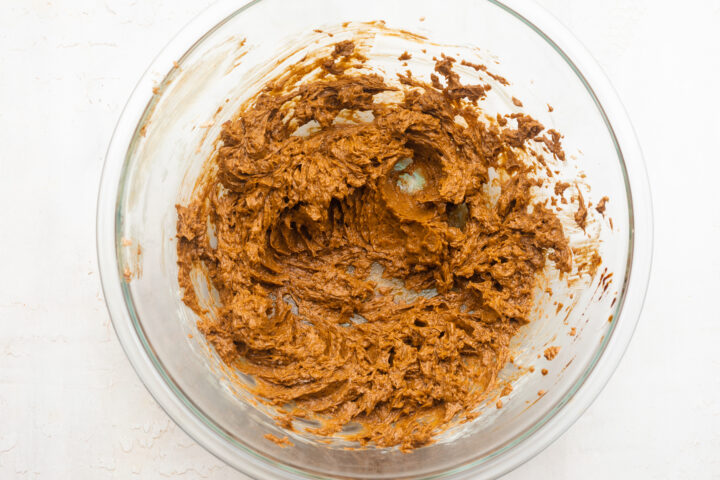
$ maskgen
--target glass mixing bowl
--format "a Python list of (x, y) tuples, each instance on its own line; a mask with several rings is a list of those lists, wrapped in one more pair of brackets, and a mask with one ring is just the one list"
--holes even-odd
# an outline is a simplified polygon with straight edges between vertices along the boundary
[[(157, 57), (132, 94), (121, 117), (108, 150), (99, 197), (97, 228), (98, 255), (105, 297), (118, 336), (134, 368), (158, 403), (190, 436), (228, 464), (255, 478), (483, 478), (501, 475), (537, 454), (571, 425), (592, 402), (614, 371), (630, 340), (642, 306), (651, 264), (652, 226), (650, 196), (641, 152), (624, 109), (597, 64), (560, 23), (531, 2), (472, 0), (367, 0), (362, 2), (257, 0), (240, 5), (237, 1), (220, 1), (184, 28)], [(513, 111), (510, 94), (521, 99), (527, 112), (565, 135), (564, 146), (570, 157), (563, 173), (586, 186), (593, 203), (606, 194), (611, 200), (596, 236), (603, 262), (596, 275), (570, 287), (554, 283), (551, 294), (538, 297), (537, 320), (525, 327), (513, 342), (514, 363), (501, 374), (514, 385), (501, 410), (485, 404), (478, 419), (447, 431), (433, 444), (405, 454), (393, 449), (344, 450), (342, 443), (322, 444), (318, 439), (291, 434), (294, 447), (283, 448), (263, 438), (268, 432), (281, 437), (287, 434), (237, 384), (244, 380), (225, 367), (195, 328), (195, 315), (183, 304), (178, 286), (175, 243), (176, 204), (186, 202), (204, 162), (212, 153), (222, 122), (227, 121), (261, 78), (298, 59), (303, 41), (313, 48), (346, 39), (359, 24), (380, 20), (372, 25), (418, 32), (433, 41), (430, 50), (480, 59), (513, 83), (508, 88), (496, 88), (485, 105), (489, 111)], [(388, 58), (423, 48), (409, 36), (388, 34), (377, 32), (377, 49)], [(548, 344), (562, 347), (552, 363), (540, 356)], [(547, 367), (547, 376), (536, 373)]]

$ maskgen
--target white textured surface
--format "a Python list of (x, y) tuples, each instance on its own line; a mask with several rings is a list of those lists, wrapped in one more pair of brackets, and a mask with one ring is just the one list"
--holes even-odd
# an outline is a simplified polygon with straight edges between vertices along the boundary
[[(102, 298), (95, 257), (94, 236), (95, 201), (104, 152), (121, 109), (137, 79), (164, 42), (212, 0), (63, 0), (3, 0), (0, 4), (0, 382), (0, 479), (208, 478), (218, 480), (243, 478), (199, 447), (165, 416), (137, 379), (115, 338)], [(656, 247), (653, 273), (643, 316), (628, 353), (606, 389), (584, 416), (550, 448), (506, 478), (602, 479), (611, 478), (720, 478), (720, 312), (716, 305), (720, 289), (720, 211), (718, 205), (720, 111), (720, 0), (696, 0), (692, 2), (545, 0), (540, 1), (580, 38), (605, 69), (629, 111), (646, 155), (656, 211)]]

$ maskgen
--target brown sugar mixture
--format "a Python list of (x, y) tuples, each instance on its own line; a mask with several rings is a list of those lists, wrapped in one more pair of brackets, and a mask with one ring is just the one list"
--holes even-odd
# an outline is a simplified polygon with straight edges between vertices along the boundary
[[(530, 321), (534, 290), (548, 262), (564, 273), (571, 269), (571, 253), (561, 223), (554, 212), (534, 200), (533, 190), (542, 183), (524, 149), (545, 127), (525, 114), (514, 114), (502, 126), (482, 115), (477, 103), (491, 87), (487, 85), (461, 85), (451, 57), (438, 58), (431, 84), (415, 78), (409, 72), (393, 82), (361, 69), (366, 59), (348, 40), (311, 64), (298, 64), (274, 79), (223, 126), (218, 152), (209, 164), (207, 177), (189, 204), (177, 207), (179, 281), (186, 303), (202, 317), (199, 327), (225, 362), (256, 379), (253, 392), (289, 415), (321, 420), (313, 434), (332, 435), (353, 424), (361, 427), (344, 438), (406, 450), (427, 444), (453, 420), (470, 418), (508, 360), (508, 344), (520, 327)], [(201, 271), (218, 294), (220, 307), (210, 316), (200, 305), (191, 281), (194, 271)], [(499, 196), (490, 194), (491, 169), (499, 174)]]

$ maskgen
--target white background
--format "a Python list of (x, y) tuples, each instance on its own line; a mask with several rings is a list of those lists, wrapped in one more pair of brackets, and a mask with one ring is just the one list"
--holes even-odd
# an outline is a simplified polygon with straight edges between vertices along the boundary
[[(0, 479), (105, 479), (109, 478), (236, 479), (244, 478), (196, 445), (158, 407), (136, 377), (117, 342), (102, 297), (95, 256), (95, 204), (104, 153), (120, 111), (140, 75), (167, 40), (212, 0), (0, 0), (0, 401)], [(544, 0), (540, 1), (580, 38), (610, 76), (634, 123), (646, 157), (655, 206), (655, 253), (651, 282), (640, 324), (623, 362), (605, 390), (582, 418), (546, 451), (507, 477), (569, 479), (720, 478), (720, 199), (720, 0), (671, 1), (631, 0)]]

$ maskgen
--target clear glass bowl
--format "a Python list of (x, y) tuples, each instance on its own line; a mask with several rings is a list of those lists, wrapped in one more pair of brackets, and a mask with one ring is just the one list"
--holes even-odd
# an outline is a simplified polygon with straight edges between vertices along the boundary
[[(600, 69), (582, 47), (557, 21), (531, 2), (472, 0), (369, 0), (365, 2), (256, 0), (238, 8), (237, 1), (220, 1), (184, 28), (155, 60), (135, 89), (118, 123), (106, 158), (98, 204), (97, 242), (104, 292), (116, 332), (134, 368), (156, 400), (186, 432), (211, 452), (239, 470), (257, 478), (486, 478), (503, 474), (540, 452), (579, 417), (605, 385), (628, 345), (640, 312), (651, 266), (652, 220), (649, 190), (641, 153), (625, 111)], [(539, 299), (538, 320), (524, 328), (513, 344), (515, 364), (549, 369), (549, 374), (519, 374), (510, 367), (502, 374), (513, 381), (513, 391), (502, 409), (484, 408), (478, 419), (441, 435), (437, 443), (406, 454), (392, 449), (350, 450), (294, 435), (294, 447), (283, 449), (263, 438), (266, 433), (284, 435), (267, 413), (255, 407), (198, 332), (193, 313), (183, 305), (178, 287), (175, 244), (176, 204), (186, 202), (204, 161), (210, 156), (221, 125), (252, 92), (251, 83), (299, 57), (286, 54), (302, 40), (321, 45), (343, 40), (357, 22), (384, 20), (387, 26), (418, 32), (446, 46), (436, 52), (476, 56), (513, 83), (487, 101), (488, 110), (511, 111), (510, 94), (523, 100), (526, 112), (565, 135), (564, 146), (571, 158), (567, 167), (582, 170), (593, 201), (609, 195), (606, 215), (614, 220), (598, 232), (603, 263), (596, 276), (575, 289), (554, 285), (553, 294)], [(394, 58), (406, 49), (416, 53), (421, 47), (406, 38), (378, 34), (379, 49)], [(550, 363), (539, 357), (545, 345), (560, 345), (558, 357)], [(613, 272), (609, 293), (601, 296), (602, 271)], [(556, 315), (555, 301), (573, 307)], [(336, 32), (334, 38), (313, 29)], [(345, 29), (338, 26), (347, 21), (354, 22)], [(575, 326), (577, 335), (567, 334)]]

